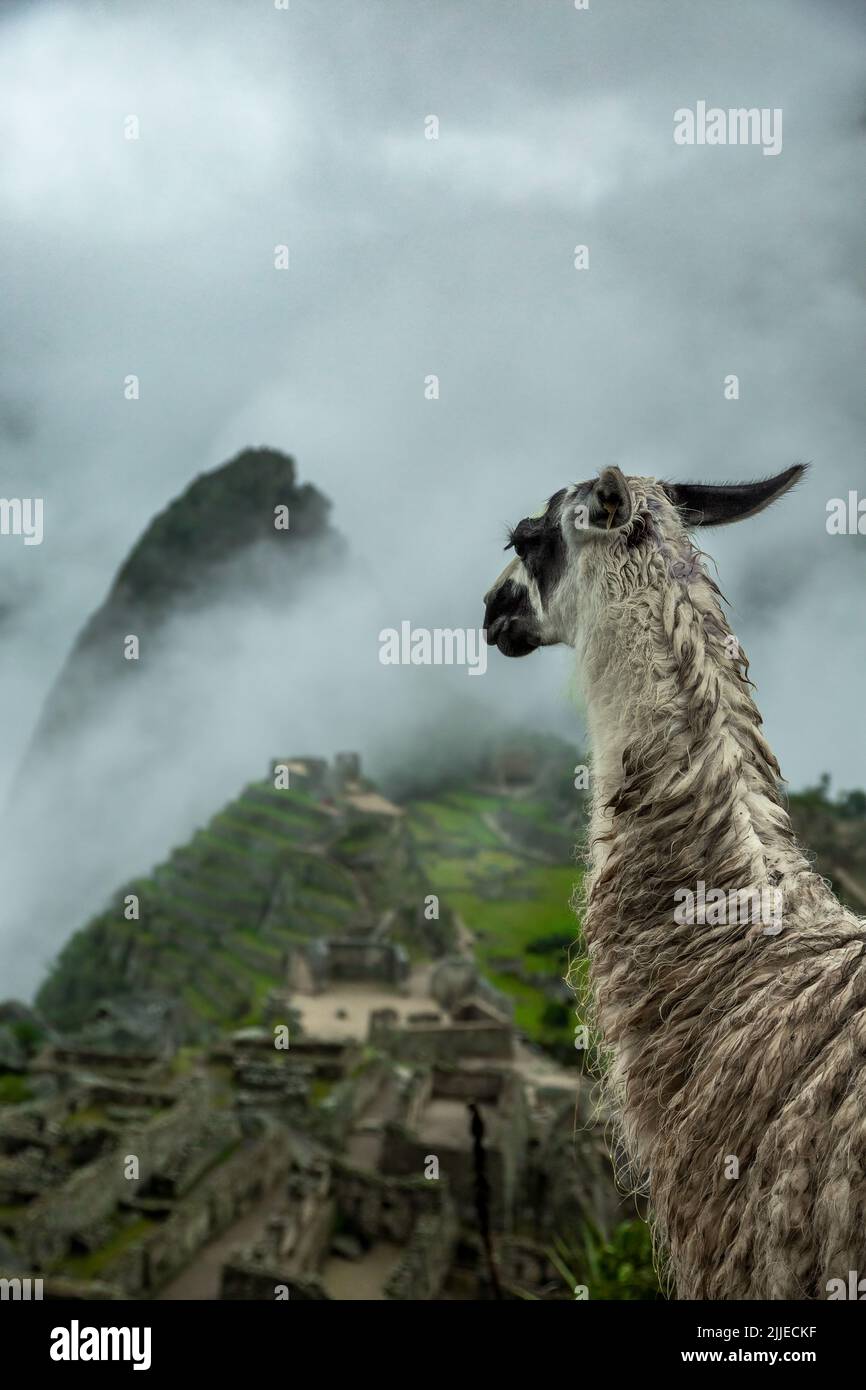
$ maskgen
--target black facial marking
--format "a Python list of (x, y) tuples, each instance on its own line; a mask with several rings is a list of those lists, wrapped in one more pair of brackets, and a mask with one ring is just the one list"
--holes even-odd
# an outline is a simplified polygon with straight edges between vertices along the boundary
[(496, 645), (503, 654), (513, 657), (523, 656), (536, 649), (540, 644), (537, 621), (525, 586), (507, 580), (495, 591), (486, 607), (484, 625), (487, 645)]
[(567, 490), (562, 488), (550, 498), (545, 512), (541, 517), (524, 518), (510, 533), (509, 545), (513, 546), (528, 573), (536, 583), (542, 603), (556, 585), (565, 567), (566, 559), (566, 550), (560, 523), (562, 502)]
[[(528, 577), (533, 581), (543, 604), (563, 573), (567, 559), (566, 545), (561, 529), (561, 508), (569, 489), (562, 488), (550, 498), (544, 515), (524, 519), (510, 531), (506, 550), (513, 547)], [(497, 646), (503, 654), (512, 657), (525, 656), (542, 645), (541, 627), (525, 582), (506, 579), (490, 596), (486, 606), (484, 628), (488, 644)]]
[(512, 618), (521, 618), (528, 621), (534, 617), (528, 593), (524, 586), (516, 584), (511, 580), (506, 580), (492, 595), (486, 607), (484, 625), (486, 632), (488, 644), (493, 645), (496, 640), (494, 626), (503, 619)]

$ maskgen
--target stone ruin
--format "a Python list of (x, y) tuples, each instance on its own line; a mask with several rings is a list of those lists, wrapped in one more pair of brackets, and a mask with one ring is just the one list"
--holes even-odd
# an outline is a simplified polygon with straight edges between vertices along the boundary
[(426, 1182), (423, 1177), (393, 1178), (362, 1170), (320, 1154), (290, 1173), (284, 1207), (272, 1217), (262, 1238), (236, 1252), (224, 1267), (220, 1297), (233, 1300), (289, 1298), (293, 1300), (328, 1300), (335, 1296), (329, 1289), (335, 1262), (347, 1262), (358, 1296), (396, 1300), (422, 1300), (437, 1298), (450, 1266), (458, 1236), (458, 1222), (446, 1184)]
[(273, 1033), (262, 1027), (238, 1029), (209, 1048), (189, 1070), (154, 1038), (145, 1049), (137, 1026), (134, 1045), (109, 1048), (105, 1022), (120, 1017), (121, 1003), (100, 1011), (93, 1030), (43, 1049), (33, 1073), (45, 1093), (28, 1103), (0, 1110), (0, 1275), (43, 1277), (46, 1298), (148, 1298), (158, 1296), (212, 1243), (267, 1196), (274, 1206), (260, 1236), (223, 1257), (219, 1296), (226, 1299), (294, 1299), (483, 1297), (487, 1286), (477, 1204), (477, 1171), (468, 1106), (478, 1106), (484, 1125), (484, 1155), (501, 1276), (539, 1290), (553, 1277), (545, 1251), (556, 1232), (617, 1209), (604, 1144), (587, 1113), (583, 1129), (573, 1130), (574, 1090), (529, 1091), (514, 1057), (513, 1026), (472, 995), (461, 1000), (448, 1019), (430, 1009), (405, 1022), (374, 1014), (367, 1043), (292, 1035), (288, 1051), (275, 1049)]
[(446, 1173), (462, 1224), (472, 1227), (477, 1224), (475, 1163), (468, 1105), (478, 1105), (484, 1122), (487, 1177), (490, 1183), (492, 1216), (496, 1230), (509, 1231), (514, 1225), (521, 1179), (526, 1165), (529, 1120), (524, 1089), (519, 1077), (508, 1069), (479, 1063), (418, 1070), (405, 1096), (402, 1112), (386, 1124), (380, 1171), (388, 1175), (401, 1176), (423, 1172), (427, 1155), (436, 1155), (440, 1173)]
[[(262, 1017), (289, 1020), (289, 1047), (278, 1049), (270, 1025), (240, 1028), (204, 1048), (178, 1049), (183, 1027), (170, 998), (142, 997), (106, 1001), (76, 1037), (50, 1037), (24, 1068), (34, 1098), (0, 1110), (0, 1278), (16, 1273), (44, 1278), (46, 1298), (149, 1298), (161, 1296), (209, 1245), (264, 1201), (273, 1204), (260, 1235), (223, 1256), (219, 1296), (226, 1299), (295, 1299), (374, 1298), (392, 1299), (477, 1298), (489, 1290), (479, 1229), (477, 1159), (470, 1123), (472, 1105), (480, 1112), (491, 1219), (502, 1278), (537, 1291), (557, 1277), (545, 1252), (558, 1232), (619, 1214), (602, 1135), (588, 1113), (574, 1129), (574, 1083), (546, 1088), (527, 1078), (508, 1003), (465, 958), (447, 957), (432, 968), (429, 1007), (371, 1009), (366, 1037), (333, 1038), (304, 1035), (287, 990), (268, 996)], [(293, 961), (318, 963), (317, 987), (325, 991), (346, 979), (399, 990), (409, 968), (401, 946), (372, 934), (329, 938), (291, 953)]]
[(290, 988), (302, 994), (317, 994), (326, 992), (332, 984), (339, 982), (378, 984), (399, 989), (404, 986), (409, 974), (409, 958), (404, 948), (398, 943), (374, 938), (368, 935), (352, 936), (346, 935), (319, 938), (293, 946), (288, 953), (287, 977)]
[(362, 773), (361, 755), (356, 752), (338, 752), (332, 767), (324, 757), (296, 756), (272, 759), (269, 766), (269, 777), (273, 785), (280, 769), (287, 768), (289, 776), (289, 785), (299, 785), (306, 791), (317, 796), (338, 796), (348, 793), (355, 793), (367, 789)]
[(431, 1064), (438, 1063), (456, 1063), (467, 1058), (491, 1058), (508, 1059), (513, 1055), (514, 1031), (509, 1021), (488, 1013), (482, 1004), (464, 1005), (470, 1017), (444, 1019), (440, 1016), (427, 1014), (411, 1015), (402, 1023), (395, 1009), (384, 1008), (370, 1011), (368, 1041), (370, 1045), (406, 1062)]

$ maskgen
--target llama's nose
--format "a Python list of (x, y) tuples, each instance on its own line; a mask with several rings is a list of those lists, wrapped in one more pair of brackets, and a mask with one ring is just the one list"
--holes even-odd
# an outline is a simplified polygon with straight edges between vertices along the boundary
[(497, 638), (509, 620), (506, 614), (502, 614), (489, 622), (486, 612), (484, 629), (486, 641), (488, 645), (492, 646), (496, 644)]
[(488, 645), (494, 645), (497, 633), (501, 631), (507, 615), (501, 586), (497, 586), (484, 596), (485, 611), (484, 616), (484, 628)]

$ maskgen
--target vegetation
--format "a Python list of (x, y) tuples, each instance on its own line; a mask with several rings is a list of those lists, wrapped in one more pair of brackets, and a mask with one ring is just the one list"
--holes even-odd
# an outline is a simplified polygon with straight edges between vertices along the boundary
[(32, 1092), (26, 1077), (16, 1073), (0, 1073), (0, 1105), (13, 1105), (21, 1103), (32, 1098)]
[(652, 1241), (649, 1227), (643, 1220), (633, 1219), (618, 1225), (608, 1237), (603, 1236), (595, 1226), (585, 1225), (579, 1244), (556, 1240), (549, 1256), (571, 1295), (597, 1301), (635, 1301), (658, 1300), (664, 1297), (653, 1262)]

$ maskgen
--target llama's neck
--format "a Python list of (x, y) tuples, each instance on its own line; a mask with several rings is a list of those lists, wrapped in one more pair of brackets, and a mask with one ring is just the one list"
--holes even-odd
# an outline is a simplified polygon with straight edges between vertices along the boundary
[[(714, 585), (703, 574), (693, 587), (677, 584), (624, 600), (597, 625), (580, 653), (593, 761), (593, 804), (584, 927), (601, 1035), (614, 1054), (610, 1074), (625, 1125), (628, 1146), (640, 1163), (651, 1164), (658, 1118), (686, 1081), (701, 1004), (739, 987), (767, 919), (727, 921), (709, 927), (676, 920), (677, 893), (720, 890), (727, 896), (750, 890), (775, 895), (809, 869), (795, 842), (777, 787), (778, 765), (764, 738), (741, 656), (725, 621)], [(664, 1047), (665, 1030), (678, 1036), (678, 1046)]]
[(597, 875), (624, 844), (668, 884), (684, 885), (683, 873), (700, 866), (704, 880), (725, 888), (734, 869), (742, 887), (801, 868), (804, 861), (795, 846), (788, 815), (778, 793), (779, 766), (762, 732), (762, 724), (746, 675), (747, 663), (724, 618), (712, 584), (703, 576), (696, 597), (681, 585), (622, 606), (609, 633), (596, 634), (582, 652), (590, 744), (593, 756), (592, 869)]

